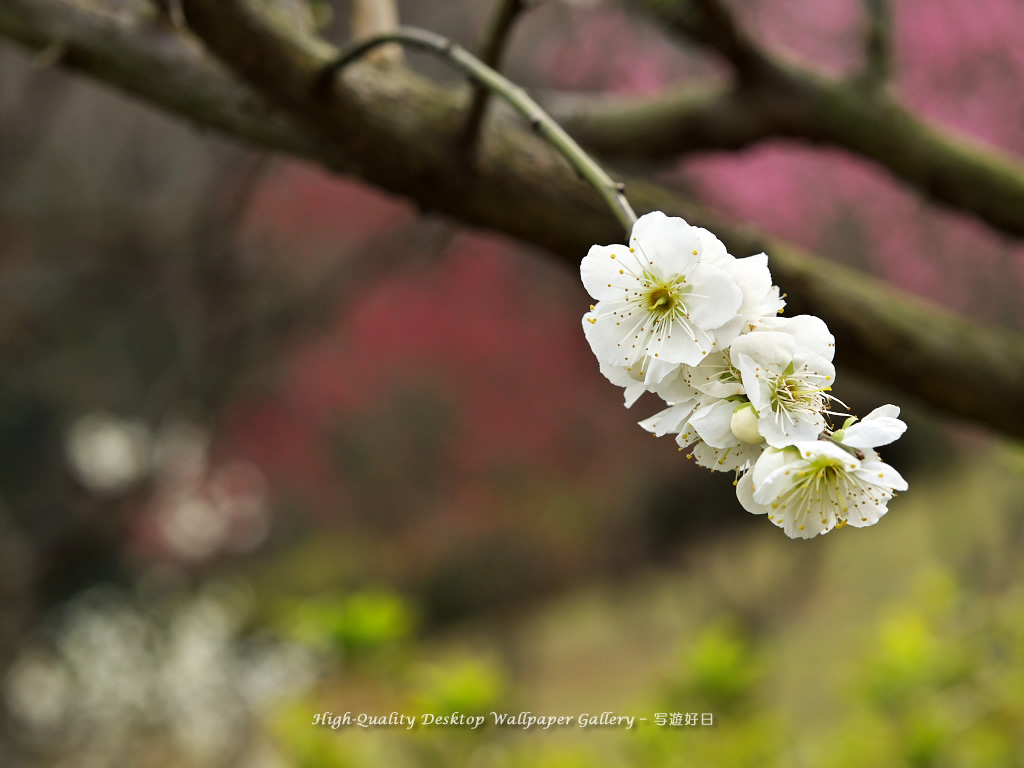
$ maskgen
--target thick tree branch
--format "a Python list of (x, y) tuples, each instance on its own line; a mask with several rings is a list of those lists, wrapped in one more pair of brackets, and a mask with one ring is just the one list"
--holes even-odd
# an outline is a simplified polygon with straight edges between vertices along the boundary
[(34, 51), (62, 50), (57, 64), (86, 74), (194, 123), (198, 128), (212, 128), (285, 153), (320, 162), (335, 171), (354, 172), (351, 156), (312, 134), (264, 98), (241, 84), (217, 61), (204, 54), (196, 42), (174, 31), (143, 0), (123, 0), (117, 15), (69, 0), (3, 0), (0, 4), (0, 33)]
[(334, 61), (321, 72), (319, 90), (329, 93), (339, 72), (345, 67), (381, 46), (395, 41), (431, 52), (446, 59), (451, 64), (471, 77), (477, 85), (500, 96), (527, 120), (532, 128), (558, 151), (582, 178), (596, 190), (622, 225), (624, 232), (629, 233), (637, 217), (625, 196), (625, 184), (614, 182), (600, 166), (521, 88), (510, 82), (499, 73), (450, 40), (427, 30), (400, 27), (392, 32), (354, 43), (342, 50)]
[[(409, 72), (357, 65), (343, 73), (329, 99), (316, 96), (315, 82), (337, 51), (267, 24), (261, 16), (235, 2), (186, 3), (186, 15), (219, 55), (230, 61), (246, 80), (269, 90), (270, 101), (257, 97), (209, 59), (194, 42), (138, 14), (136, 4), (124, 1), (121, 7), (133, 10), (115, 19), (66, 0), (5, 0), (0, 6), (0, 32), (38, 51), (60, 42), (69, 50), (61, 64), (87, 72), (181, 116), (277, 151), (304, 157), (438, 209), (466, 223), (499, 231), (549, 249), (573, 269), (591, 244), (619, 241), (619, 226), (596, 193), (579, 179), (557, 154), (519, 120), (498, 118), (481, 138), (477, 173), (468, 176), (461, 170), (456, 140), (464, 119), (465, 93), (433, 85)], [(774, 276), (789, 295), (789, 313), (815, 313), (826, 319), (838, 340), (840, 365), (880, 380), (952, 414), (978, 421), (1006, 434), (1024, 438), (1024, 344), (1018, 334), (982, 327), (888, 288), (855, 272), (826, 264), (791, 247), (728, 224), (673, 191), (639, 180), (629, 181), (631, 198), (640, 211), (658, 209), (681, 215), (720, 234), (734, 254), (768, 251)]]
[[(720, 3), (709, 0), (670, 3), (663, 0), (632, 0), (675, 33), (707, 45), (729, 58), (737, 70), (737, 84), (693, 94), (689, 88), (646, 99), (573, 99), (568, 104), (548, 103), (549, 109), (581, 143), (612, 158), (662, 159), (695, 150), (736, 148), (771, 137), (793, 138), (839, 147), (873, 161), (934, 202), (974, 214), (992, 226), (1014, 236), (1024, 236), (1024, 162), (1019, 158), (999, 151), (922, 120), (883, 90), (865, 87), (863, 80), (844, 82), (826, 78), (772, 54), (752, 43)], [(883, 73), (878, 59), (872, 66), (872, 78)], [(882, 37), (875, 31), (873, 48), (883, 48)], [(699, 12), (707, 4), (717, 10), (712, 14)]]
[(778, 121), (740, 86), (709, 85), (705, 86), (689, 86), (658, 95), (631, 96), (550, 91), (539, 94), (540, 102), (582, 145), (610, 159), (639, 160), (662, 160), (697, 151), (742, 148), (779, 134)]

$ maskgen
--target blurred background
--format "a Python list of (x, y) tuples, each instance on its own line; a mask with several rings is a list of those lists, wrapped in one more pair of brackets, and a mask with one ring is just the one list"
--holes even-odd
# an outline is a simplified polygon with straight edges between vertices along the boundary
[[(421, 213), (412, 205), (310, 167), (224, 142), (89, 82), (46, 67), (5, 43), (0, 52), (0, 766), (322, 768), (376, 766), (1024, 766), (1024, 451), (844, 372), (839, 348), (837, 394), (861, 415), (886, 402), (899, 402), (910, 431), (883, 454), (911, 483), (878, 526), (800, 542), (741, 510), (727, 476), (711, 476), (635, 426), (659, 406), (647, 398), (625, 411), (620, 390), (601, 377), (579, 327), (588, 300), (576, 276), (539, 252)], [(697, 154), (661, 170), (661, 177), (735, 217), (833, 258), (985, 323), (1023, 330), (1024, 248), (972, 219), (926, 205), (875, 167), (837, 151), (772, 140), (741, 152)], [(1024, 155), (1024, 7), (1016, 0), (895, 0), (896, 87), (920, 114), (1008, 151)], [(526, 14), (512, 36), (506, 72), (527, 88), (651, 93), (674, 82), (717, 80), (726, 70), (607, 1), (548, 1)], [(836, 74), (858, 65), (864, 15), (858, 0), (743, 3), (743, 21), (769, 44)], [(490, 713), (713, 713), (713, 725), (601, 729), (315, 728), (317, 712)], [(428, 27), (474, 48), (490, 12), (489, 2), (400, 2), (403, 22)], [(452, 73), (413, 54), (410, 64), (442, 79)], [(345, 3), (328, 34), (343, 40)]]

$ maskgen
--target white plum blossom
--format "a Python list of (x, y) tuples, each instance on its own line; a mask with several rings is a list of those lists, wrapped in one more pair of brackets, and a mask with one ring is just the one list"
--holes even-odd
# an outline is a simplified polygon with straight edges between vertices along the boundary
[(743, 475), (737, 483), (737, 496), (744, 509), (755, 514), (764, 514), (791, 538), (811, 538), (847, 524), (858, 528), (876, 524), (887, 511), (887, 504), (896, 491), (907, 490), (907, 483), (894, 468), (876, 459), (860, 459), (830, 441), (820, 440), (796, 443), (783, 449), (768, 447), (750, 471)]
[(792, 318), (776, 318), (768, 330), (760, 330), (742, 336), (733, 343), (730, 349), (731, 362), (740, 373), (746, 395), (759, 415), (759, 431), (771, 446), (781, 448), (796, 442), (816, 439), (825, 425), (824, 414), (826, 402), (832, 397), (827, 394), (835, 377), (833, 364), (834, 338), (821, 319), (811, 316), (800, 316)]
[(636, 220), (627, 245), (593, 246), (580, 265), (583, 284), (597, 302), (583, 318), (584, 332), (606, 378), (624, 389), (625, 407), (631, 407), (645, 391), (655, 393), (667, 406), (638, 424), (655, 436), (674, 435), (676, 443), (699, 465), (715, 471), (736, 473), (737, 496), (744, 509), (764, 515), (792, 538), (810, 538), (847, 525), (858, 527), (873, 525), (886, 513), (889, 500), (908, 485), (896, 470), (882, 461), (875, 449), (895, 441), (907, 428), (894, 404), (877, 408), (860, 422), (853, 416), (834, 432), (825, 419), (832, 397), (834, 338), (823, 321), (814, 316), (779, 317), (786, 303), (772, 281), (766, 254), (736, 259), (711, 232), (655, 211)]
[(851, 448), (858, 449), (865, 453), (874, 454), (874, 448), (892, 443), (906, 431), (906, 423), (899, 419), (900, 409), (896, 405), (888, 404), (875, 409), (857, 424), (852, 416), (843, 428), (833, 433), (832, 438)]
[(745, 333), (759, 326), (767, 319), (775, 318), (785, 308), (785, 302), (781, 296), (778, 286), (773, 285), (766, 253), (738, 259), (728, 253), (724, 245), (715, 235), (703, 228), (696, 228), (702, 247), (702, 261), (720, 268), (734, 278), (742, 293), (742, 300), (735, 317), (720, 329), (723, 335), (730, 335), (734, 331)]
[(598, 303), (584, 316), (586, 336), (600, 363), (640, 370), (648, 386), (659, 383), (680, 365), (695, 365), (714, 349), (727, 347), (741, 330), (734, 322), (744, 296), (735, 278), (723, 269), (701, 261), (702, 240), (696, 229), (680, 218), (668, 217), (658, 211), (641, 216), (634, 224), (628, 245), (593, 246), (581, 264), (581, 278), (587, 290)]

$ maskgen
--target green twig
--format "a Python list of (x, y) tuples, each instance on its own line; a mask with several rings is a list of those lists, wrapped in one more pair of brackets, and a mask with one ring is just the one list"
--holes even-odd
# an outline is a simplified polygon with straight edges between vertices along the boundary
[(450, 40), (430, 31), (409, 27), (400, 27), (394, 30), (354, 43), (343, 49), (335, 60), (325, 68), (321, 76), (321, 84), (327, 88), (339, 71), (377, 46), (394, 42), (426, 50), (442, 56), (483, 87), (503, 98), (529, 121), (530, 127), (551, 144), (579, 174), (582, 178), (593, 186), (628, 233), (637, 217), (625, 196), (625, 185), (613, 181), (593, 159), (521, 88)]

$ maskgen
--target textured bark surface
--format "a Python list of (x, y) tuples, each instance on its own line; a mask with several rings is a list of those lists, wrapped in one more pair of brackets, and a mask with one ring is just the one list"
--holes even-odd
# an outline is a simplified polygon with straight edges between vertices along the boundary
[(733, 84), (697, 92), (689, 88), (642, 98), (571, 97), (551, 100), (549, 107), (578, 141), (611, 158), (664, 159), (697, 150), (740, 148), (772, 137), (793, 138), (840, 148), (874, 162), (928, 199), (946, 206), (971, 213), (989, 225), (1013, 236), (1024, 236), (1024, 161), (920, 119), (885, 89), (887, 58), (878, 34), (869, 35), (865, 70), (856, 78), (843, 81), (825, 77), (768, 52), (743, 34), (730, 17), (709, 19), (693, 13), (689, 5), (719, 7), (718, 3), (699, 0), (688, 3), (660, 0), (633, 0), (632, 4), (649, 13), (666, 28), (716, 50), (730, 61), (737, 73)]
[[(441, 87), (405, 70), (355, 63), (325, 88), (320, 75), (336, 51), (281, 19), (269, 17), (247, 2), (184, 0), (187, 21), (203, 43), (164, 24), (140, 2), (122, 2), (112, 7), (65, 0), (4, 0), (0, 5), (0, 33), (38, 51), (60, 46), (60, 64), (84, 72), (195, 123), (351, 175), (472, 225), (508, 234), (546, 249), (574, 269), (591, 244), (621, 242), (621, 228), (593, 189), (580, 182), (562, 158), (520, 122), (502, 115), (487, 124), (471, 167), (457, 147), (470, 90)], [(865, 277), (720, 218), (673, 191), (641, 179), (625, 180), (636, 211), (663, 210), (715, 231), (737, 256), (768, 251), (774, 277), (788, 295), (788, 314), (813, 313), (824, 318), (838, 339), (840, 365), (886, 383), (952, 415), (976, 421), (1006, 434), (1024, 438), (1024, 341), (1019, 334), (983, 327)]]
[(790, 138), (837, 147), (874, 162), (930, 200), (953, 209), (966, 211), (1011, 236), (1024, 236), (1024, 164), (1017, 158), (984, 146), (921, 120), (892, 97), (859, 89), (855, 85), (825, 80), (791, 66), (772, 64), (745, 83), (699, 92), (685, 90), (647, 98), (562, 97), (549, 100), (548, 107), (581, 143), (611, 159), (664, 159), (699, 150), (741, 148), (769, 138)]

